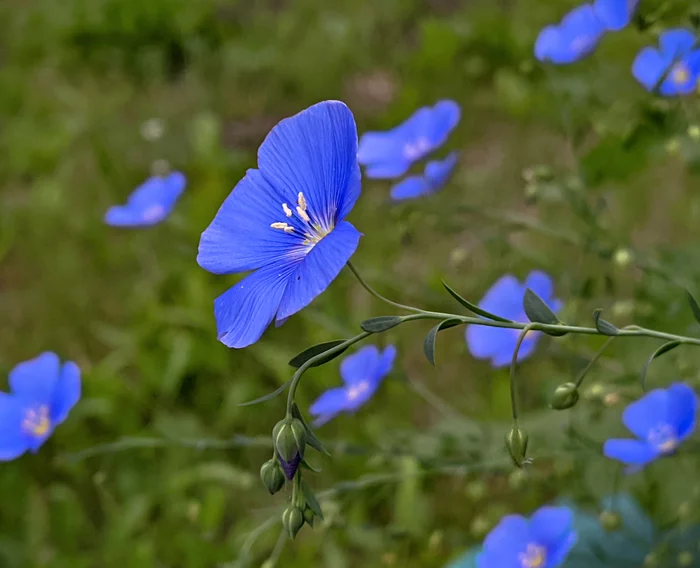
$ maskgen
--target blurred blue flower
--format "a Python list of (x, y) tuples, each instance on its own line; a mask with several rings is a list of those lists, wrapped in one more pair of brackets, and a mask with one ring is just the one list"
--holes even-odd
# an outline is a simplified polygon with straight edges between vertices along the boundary
[(104, 220), (107, 225), (132, 228), (156, 225), (166, 219), (171, 213), (176, 203), (186, 186), (186, 178), (181, 172), (173, 172), (164, 177), (154, 176), (149, 179), (132, 192), (125, 205), (113, 206), (107, 211)]
[(452, 174), (458, 159), (458, 152), (452, 152), (443, 160), (429, 161), (425, 168), (424, 176), (410, 176), (393, 186), (391, 193), (392, 199), (398, 201), (412, 199), (428, 195), (439, 191), (447, 182)]
[[(524, 322), (528, 320), (523, 307), (523, 300), (526, 288), (531, 288), (555, 313), (561, 309), (562, 302), (554, 297), (552, 277), (540, 271), (532, 271), (522, 285), (513, 275), (504, 275), (493, 285), (479, 303), (479, 307), (488, 312), (515, 321)], [(510, 364), (520, 332), (520, 330), (507, 329), (475, 325), (469, 325), (466, 330), (466, 341), (469, 350), (474, 357), (481, 359), (490, 359), (492, 366), (499, 368)], [(540, 333), (532, 331), (528, 333), (521, 345), (518, 355), (518, 363), (529, 356), (534, 352)]]
[(621, 30), (629, 25), (636, 10), (640, 0), (595, 0), (593, 7), (597, 17), (602, 23), (606, 30), (611, 31), (617, 31)]
[(573, 526), (573, 513), (569, 508), (546, 506), (537, 510), (529, 520), (519, 515), (509, 515), (503, 518), (485, 539), (481, 552), (476, 557), (476, 568), (516, 567), (529, 568), (555, 568), (561, 565), (576, 542), (577, 536)]
[(344, 103), (326, 100), (276, 124), (258, 150), (258, 169), (250, 169), (226, 199), (208, 228), (202, 233), (197, 261), (205, 269), (216, 274), (228, 274), (256, 270), (215, 300), (215, 314), (219, 340), (229, 347), (242, 348), (256, 342), (275, 317), (279, 324), (306, 306), (330, 284), (356, 249), (361, 234), (345, 220), (360, 194), (360, 172), (357, 160), (357, 135), (354, 116)]
[(67, 362), (62, 365), (57, 355), (46, 351), (34, 359), (18, 364), (9, 374), (10, 393), (0, 392), (0, 460), (5, 461), (14, 459), (29, 451), (35, 453), (53, 432), (56, 426), (63, 422), (72, 408), (80, 398), (81, 391), (80, 370), (74, 362)]
[(570, 64), (587, 56), (594, 50), (606, 30), (604, 25), (591, 4), (585, 4), (574, 9), (565, 16), (559, 25), (551, 25), (544, 28), (540, 33), (536, 41), (534, 50), (536, 58), (542, 62), (549, 61), (555, 64)]
[(449, 100), (443, 100), (431, 107), (422, 107), (403, 123), (391, 130), (383, 132), (367, 132), (361, 136), (358, 152), (358, 162), (366, 167), (365, 174), (370, 178), (397, 178), (406, 173), (413, 163), (420, 160), (444, 144), (451, 132), (459, 122), (461, 113), (460, 108), (456, 102)]
[(623, 413), (622, 418), (624, 425), (639, 439), (611, 439), (605, 442), (603, 452), (605, 456), (631, 466), (636, 470), (661, 457), (674, 453), (680, 444), (692, 434), (696, 426), (697, 398), (691, 387), (681, 383), (675, 383), (665, 389), (655, 389), (628, 406)]
[(381, 353), (376, 346), (365, 346), (352, 355), (345, 358), (342, 362), (340, 368), (340, 374), (345, 386), (331, 389), (322, 394), (309, 408), (309, 413), (316, 417), (315, 424), (320, 425), (327, 422), (342, 412), (354, 413), (374, 395), (383, 380), (391, 372), (396, 354), (395, 346), (389, 346)]
[(648, 47), (641, 50), (633, 63), (632, 72), (634, 76), (647, 90), (652, 91), (657, 87), (659, 93), (664, 96), (684, 95), (693, 93), (697, 87), (700, 76), (700, 49), (693, 49), (697, 42), (692, 32), (684, 29), (674, 29), (663, 32), (659, 37), (659, 49)]

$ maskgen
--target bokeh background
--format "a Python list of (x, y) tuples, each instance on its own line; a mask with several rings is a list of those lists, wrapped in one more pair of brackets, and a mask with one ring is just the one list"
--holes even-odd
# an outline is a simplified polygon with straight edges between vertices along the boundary
[[(462, 121), (447, 145), (461, 154), (452, 183), (434, 197), (401, 205), (390, 204), (388, 183), (364, 181), (362, 197), (349, 219), (365, 234), (353, 263), (378, 290), (396, 300), (440, 311), (462, 310), (441, 288), (441, 277), (474, 302), (505, 272), (523, 278), (535, 268), (553, 275), (564, 321), (590, 326), (595, 307), (620, 326), (633, 323), (679, 333), (698, 334), (682, 288), (700, 291), (700, 192), (700, 122), (697, 99), (663, 100), (644, 91), (629, 74), (637, 49), (654, 41), (659, 29), (695, 23), (691, 0), (642, 0), (636, 25), (606, 38), (592, 58), (568, 68), (544, 67), (533, 59), (532, 46), (539, 30), (574, 6), (570, 0), (3, 0), (0, 4), (0, 370), (3, 377), (17, 363), (48, 349), (77, 362), (84, 372), (84, 398), (40, 453), (0, 466), (0, 566), (56, 568), (274, 566), (389, 567), (440, 567), (480, 540), (504, 513), (529, 511), (556, 498), (570, 499), (596, 518), (601, 497), (622, 488), (632, 493), (656, 523), (692, 523), (698, 510), (697, 460), (690, 450), (635, 477), (621, 478), (617, 467), (600, 456), (601, 441), (623, 432), (619, 416), (624, 404), (640, 396), (639, 371), (658, 343), (651, 340), (619, 340), (586, 378), (583, 401), (570, 413), (547, 410), (550, 392), (582, 369), (604, 340), (586, 337), (544, 338), (536, 354), (519, 369), (521, 402), (535, 464), (523, 472), (512, 468), (501, 441), (510, 415), (507, 372), (470, 358), (459, 327), (440, 334), (435, 369), (421, 353), (430, 322), (409, 323), (374, 339), (398, 345), (398, 364), (377, 395), (357, 416), (341, 416), (317, 431), (335, 457), (310, 459), (323, 471), (309, 479), (326, 511), (326, 521), (291, 542), (279, 537), (282, 493), (270, 498), (258, 480), (258, 467), (270, 454), (269, 432), (285, 411), (282, 397), (251, 408), (238, 405), (275, 389), (292, 376), (287, 360), (313, 343), (354, 335), (362, 319), (390, 313), (344, 272), (314, 304), (246, 350), (229, 350), (216, 340), (212, 301), (236, 280), (208, 274), (195, 263), (198, 238), (229, 191), (255, 161), (255, 149), (275, 122), (323, 99), (342, 99), (354, 110), (360, 131), (393, 127), (420, 106), (451, 97), (462, 106)], [(148, 230), (117, 230), (103, 225), (103, 213), (150, 175), (170, 168), (186, 172), (189, 187), (170, 221)], [(698, 353), (683, 347), (654, 362), (647, 377), (651, 387), (682, 379), (696, 384)], [(306, 374), (298, 394), (302, 408), (338, 380), (337, 361)], [(659, 566), (677, 565), (674, 551)]]

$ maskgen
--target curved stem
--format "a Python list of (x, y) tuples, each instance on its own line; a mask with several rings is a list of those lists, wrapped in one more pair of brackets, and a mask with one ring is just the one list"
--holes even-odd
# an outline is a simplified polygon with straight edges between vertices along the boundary
[(348, 261), (347, 265), (358, 281), (372, 296), (394, 307), (404, 310), (420, 313), (424, 311), (417, 308), (401, 304), (388, 299), (377, 292), (364, 280), (350, 261)]
[(528, 325), (526, 325), (519, 335), (514, 351), (511, 363), (510, 372), (510, 392), (511, 402), (513, 421), (516, 428), (518, 427), (517, 402), (517, 398), (515, 376), (516, 375), (515, 371), (517, 364), (517, 357), (522, 343), (527, 335), (533, 329)]
[(604, 343), (598, 351), (588, 363), (578, 376), (575, 381), (576, 388), (579, 388), (588, 372), (597, 361), (601, 357), (603, 353), (616, 337), (617, 336), (612, 336)]

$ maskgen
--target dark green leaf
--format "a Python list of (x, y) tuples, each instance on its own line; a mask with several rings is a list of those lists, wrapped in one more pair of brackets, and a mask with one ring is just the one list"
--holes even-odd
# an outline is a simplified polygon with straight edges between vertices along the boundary
[(688, 291), (686, 291), (689, 303), (695, 319), (700, 324), (700, 306), (695, 299), (692, 294)]
[(309, 464), (306, 460), (307, 459), (302, 459), (300, 463), (302, 467), (315, 473), (320, 473), (322, 469), (316, 468), (315, 468)]
[[(551, 325), (559, 324), (560, 322), (556, 315), (538, 295), (527, 287), (524, 295), (523, 302), (524, 311), (531, 322), (536, 323), (541, 323)], [(563, 335), (567, 332), (549, 331), (544, 332), (550, 335), (557, 336)]]
[[(345, 342), (347, 340), (334, 340), (315, 345), (306, 349), (298, 354), (289, 361), (289, 365), (296, 368), (301, 367), (306, 361), (323, 353)], [(327, 356), (320, 359), (312, 364), (311, 367), (314, 367), (322, 365), (341, 355), (346, 349), (342, 349), (342, 350), (332, 353)]]
[(511, 321), (483, 310), (462, 297), (446, 283), (442, 281), (443, 286), (454, 299), (464, 307), (473, 313), (494, 321), (497, 321), (510, 323)]
[(327, 451), (321, 442), (306, 422), (296, 402), (294, 402), (292, 406), (292, 415), (296, 418), (301, 421), (305, 428), (306, 432), (306, 443), (321, 453), (330, 457), (331, 454)]
[(239, 404), (239, 406), (249, 406), (268, 401), (274, 398), (283, 392), (288, 388), (291, 383), (291, 379), (290, 379), (276, 390), (263, 396), (256, 399)]
[(370, 333), (379, 333), (390, 329), (400, 324), (403, 320), (403, 318), (399, 316), (380, 316), (363, 321), (360, 325), (363, 330)]
[(670, 351), (681, 345), (681, 341), (674, 340), (666, 343), (660, 346), (649, 358), (643, 367), (640, 376), (640, 381), (642, 386), (645, 391), (646, 389), (646, 377), (649, 367), (653, 360)]
[(435, 348), (437, 336), (439, 331), (462, 324), (461, 320), (455, 319), (447, 319), (438, 324), (429, 331), (424, 341), (424, 353), (431, 365), (435, 366)]
[(322, 511), (320, 506), (312, 490), (308, 484), (302, 480), (301, 485), (302, 492), (307, 504), (312, 511), (322, 520), (324, 519)]
[(608, 336), (615, 336), (619, 334), (618, 328), (609, 322), (601, 318), (602, 309), (596, 309), (593, 313), (595, 324), (596, 329), (602, 334)]

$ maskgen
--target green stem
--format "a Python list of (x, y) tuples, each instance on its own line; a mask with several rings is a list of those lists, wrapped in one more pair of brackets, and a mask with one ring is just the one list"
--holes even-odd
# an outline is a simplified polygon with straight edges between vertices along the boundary
[(358, 281), (372, 296), (394, 307), (408, 311), (423, 313), (420, 309), (394, 302), (383, 296), (373, 289), (361, 276), (349, 260), (346, 264)]
[(510, 372), (510, 394), (513, 420), (515, 428), (518, 428), (517, 401), (516, 384), (515, 378), (518, 354), (523, 341), (528, 333), (533, 329), (529, 326), (525, 326), (519, 335), (514, 351), (511, 363)]
[(578, 376), (575, 381), (575, 384), (577, 388), (581, 385), (584, 379), (588, 372), (597, 361), (601, 357), (603, 353), (616, 337), (614, 336), (609, 338), (601, 347)]

